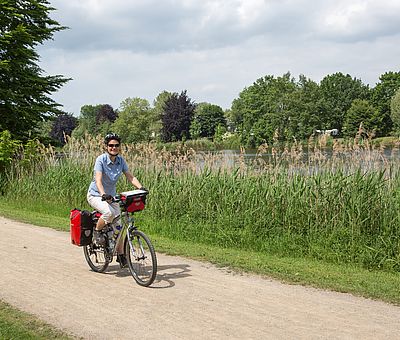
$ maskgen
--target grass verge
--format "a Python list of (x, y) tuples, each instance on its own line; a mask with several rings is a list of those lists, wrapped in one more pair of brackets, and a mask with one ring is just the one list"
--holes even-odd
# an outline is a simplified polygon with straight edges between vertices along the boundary
[(30, 314), (20, 311), (6, 303), (0, 300), (0, 339), (14, 339), (12, 340), (21, 339), (39, 339), (73, 339), (73, 337), (41, 321), (34, 316)]
[[(305, 258), (278, 257), (266, 253), (254, 252), (230, 248), (226, 248), (169, 239), (153, 233), (149, 233), (157, 251), (172, 255), (179, 255), (202, 261), (209, 261), (220, 267), (227, 267), (238, 272), (253, 273), (277, 279), (286, 283), (306, 285), (314, 287), (348, 293), (400, 305), (400, 273), (380, 271), (371, 271), (354, 266), (333, 264)], [(43, 212), (34, 212), (28, 207), (22, 207), (0, 198), (0, 207), (1, 215), (17, 220), (41, 226), (45, 226), (60, 230), (69, 231), (69, 220), (67, 215), (63, 217), (50, 215)]]

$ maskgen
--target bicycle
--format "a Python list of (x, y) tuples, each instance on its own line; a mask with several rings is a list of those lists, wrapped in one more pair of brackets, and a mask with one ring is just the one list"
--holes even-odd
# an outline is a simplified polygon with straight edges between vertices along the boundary
[[(140, 211), (144, 209), (146, 198), (148, 192), (143, 190), (134, 190), (121, 193), (113, 197), (113, 201), (119, 203), (121, 210), (121, 216), (116, 218), (112, 223), (108, 223), (102, 230), (106, 241), (104, 245), (98, 245), (92, 241), (88, 244), (83, 246), (85, 258), (90, 267), (93, 271), (101, 273), (105, 271), (117, 253), (117, 247), (120, 242), (124, 242), (124, 251), (127, 261), (128, 267), (133, 278), (139, 285), (146, 287), (150, 286), (154, 282), (157, 272), (157, 260), (154, 248), (148, 236), (135, 225), (133, 215), (136, 211)], [(93, 210), (92, 215), (93, 226), (95, 226), (101, 214)], [(115, 222), (120, 219), (121, 226), (116, 226)]]

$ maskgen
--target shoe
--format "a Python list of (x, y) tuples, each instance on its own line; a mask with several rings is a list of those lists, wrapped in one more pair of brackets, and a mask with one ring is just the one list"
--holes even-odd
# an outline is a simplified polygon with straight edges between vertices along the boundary
[(117, 257), (117, 261), (120, 265), (121, 268), (123, 268), (127, 267), (127, 260), (125, 255), (123, 254), (118, 254)]
[(93, 233), (93, 243), (95, 243), (97, 245), (105, 245), (106, 241), (104, 236), (102, 232), (98, 230), (94, 230)]

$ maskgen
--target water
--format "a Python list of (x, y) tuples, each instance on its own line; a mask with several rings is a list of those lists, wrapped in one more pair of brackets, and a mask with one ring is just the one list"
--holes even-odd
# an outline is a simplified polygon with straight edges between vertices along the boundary
[(216, 151), (201, 151), (196, 154), (196, 161), (200, 170), (205, 167), (214, 169), (218, 168), (227, 169), (231, 169), (241, 167), (248, 167), (258, 171), (277, 167), (282, 168), (286, 168), (293, 172), (305, 172), (309, 174), (318, 172), (322, 170), (335, 170), (339, 169), (350, 172), (359, 169), (364, 171), (375, 170), (390, 170), (394, 166), (398, 167), (400, 158), (400, 150), (393, 147), (385, 148), (372, 148), (368, 149), (362, 148), (348, 149), (344, 149), (340, 151), (330, 148), (313, 150), (309, 151), (306, 149), (299, 151), (295, 151), (288, 150), (275, 153), (270, 149), (262, 153), (258, 153), (256, 149), (249, 149), (244, 151), (233, 149), (227, 149)]

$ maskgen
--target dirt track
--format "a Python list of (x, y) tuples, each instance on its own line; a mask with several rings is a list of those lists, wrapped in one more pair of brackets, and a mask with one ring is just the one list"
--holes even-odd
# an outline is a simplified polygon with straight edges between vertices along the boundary
[(400, 307), (338, 293), (285, 284), (255, 276), (240, 275), (228, 273), (211, 265), (177, 257), (159, 255), (159, 273), (153, 288), (142, 288), (134, 283), (127, 269), (121, 270), (113, 263), (106, 274), (98, 274), (90, 271), (84, 259), (82, 249), (70, 244), (69, 234), (12, 221), (0, 217), (0, 298), (21, 309), (37, 315), (42, 319), (60, 328), (87, 339), (308, 339), (400, 339)]

